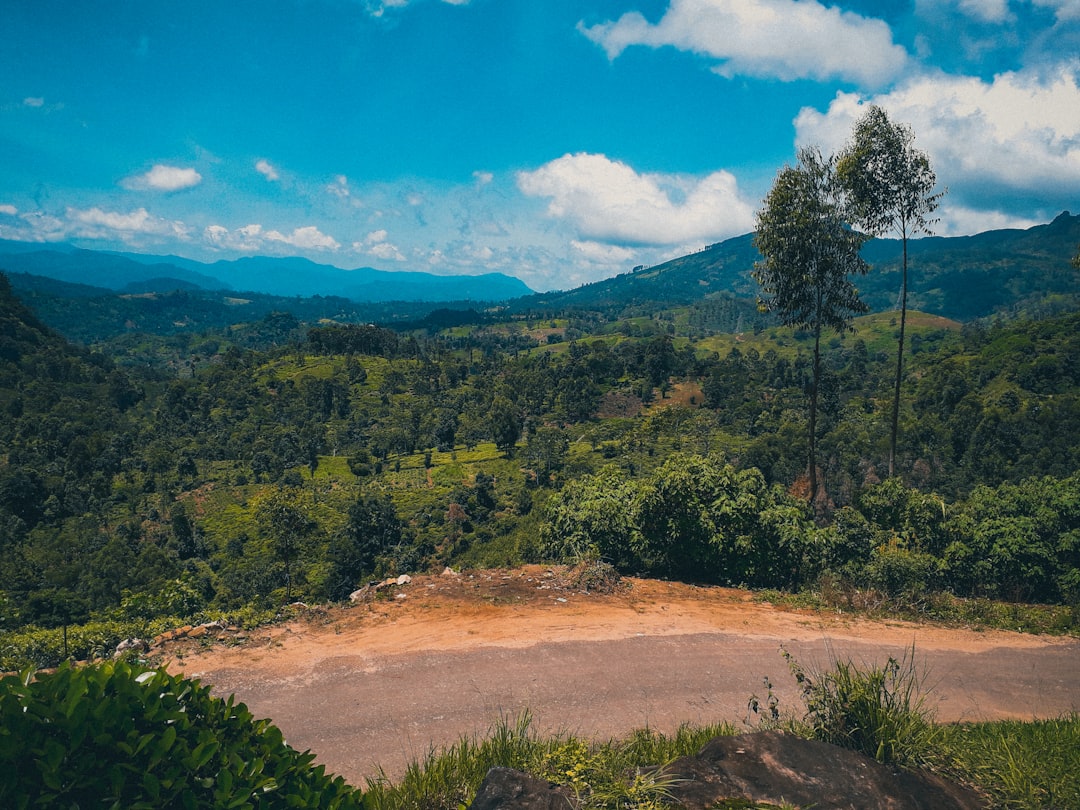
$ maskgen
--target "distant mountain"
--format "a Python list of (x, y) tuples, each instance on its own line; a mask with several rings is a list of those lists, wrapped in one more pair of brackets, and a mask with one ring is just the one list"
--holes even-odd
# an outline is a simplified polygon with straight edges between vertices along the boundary
[(531, 294), (532, 290), (519, 279), (496, 273), (472, 276), (443, 276), (426, 273), (381, 271), (368, 267), (345, 270), (299, 258), (249, 257), (231, 261), (221, 261), (207, 266), (207, 271), (226, 282), (232, 289), (249, 290), (282, 296), (335, 295), (357, 301), (503, 301)]
[(442, 276), (428, 273), (383, 271), (367, 267), (345, 270), (299, 258), (250, 257), (206, 264), (179, 257), (81, 250), (67, 245), (29, 246), (25, 243), (0, 241), (0, 270), (46, 277), (72, 283), (86, 284), (118, 291), (166, 292), (177, 289), (232, 290), (280, 296), (336, 296), (359, 302), (417, 301), (443, 302), (458, 301), (505, 301), (533, 293), (521, 280), (499, 273), (477, 275)]
[[(966, 237), (928, 237), (909, 241), (909, 307), (958, 320), (969, 320), (998, 313), (1043, 316), (1080, 307), (1080, 274), (1069, 265), (1080, 241), (1080, 217), (1064, 212), (1050, 223), (1025, 230), (997, 230)], [(683, 306), (725, 293), (753, 297), (759, 289), (750, 274), (760, 256), (752, 245), (752, 233), (723, 241), (693, 254), (568, 291), (539, 294), (513, 302), (513, 310), (609, 307)], [(894, 239), (873, 239), (864, 246), (863, 254), (873, 269), (858, 282), (863, 297), (874, 312), (895, 309), (900, 286), (902, 243)]]
[(143, 264), (121, 255), (73, 248), (69, 246), (50, 246), (46, 249), (27, 250), (24, 243), (0, 241), (0, 270), (12, 273), (24, 273), (51, 278), (62, 281), (116, 290), (154, 278), (170, 277), (202, 289), (222, 289), (226, 287), (220, 281), (206, 274), (164, 263)]

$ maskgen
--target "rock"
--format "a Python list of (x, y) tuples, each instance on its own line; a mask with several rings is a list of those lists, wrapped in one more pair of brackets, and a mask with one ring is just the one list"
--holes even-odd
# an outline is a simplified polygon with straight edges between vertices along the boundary
[(370, 591), (367, 585), (349, 594), (349, 600), (354, 603), (366, 599)]
[[(714, 738), (696, 756), (680, 758), (664, 769), (664, 777), (673, 781), (668, 789), (670, 806), (694, 810), (708, 810), (723, 801), (834, 810), (984, 810), (987, 804), (975, 793), (929, 773), (905, 771), (883, 765), (862, 754), (817, 741), (810, 741), (775, 731)], [(507, 768), (492, 768), (485, 778), (469, 810), (566, 810), (577, 806), (571, 790)]]
[(194, 627), (187, 633), (187, 637), (193, 639), (202, 637), (208, 635), (208, 628), (204, 625), (200, 625), (195, 627)]
[(722, 799), (741, 799), (762, 803), (812, 806), (818, 810), (861, 810), (866, 807), (884, 810), (980, 810), (986, 806), (979, 796), (929, 773), (905, 771), (885, 766), (860, 753), (774, 731), (718, 738), (708, 742), (697, 756), (680, 758), (665, 770), (666, 775), (677, 780), (670, 790), (674, 801), (685, 808), (710, 808)]
[(149, 645), (145, 640), (138, 638), (129, 638), (121, 641), (117, 646), (112, 657), (116, 660), (131, 651), (147, 652), (149, 649)]
[(460, 577), (459, 573), (454, 571), (451, 567), (448, 566), (444, 568), (441, 576), (446, 577)]
[(546, 781), (509, 768), (496, 767), (490, 769), (482, 782), (475, 798), (470, 806), (470, 810), (565, 810), (574, 806), (569, 789), (557, 787)]
[(397, 577), (394, 584), (399, 586), (408, 584), (412, 581), (410, 576), (406, 574), (403, 574)]

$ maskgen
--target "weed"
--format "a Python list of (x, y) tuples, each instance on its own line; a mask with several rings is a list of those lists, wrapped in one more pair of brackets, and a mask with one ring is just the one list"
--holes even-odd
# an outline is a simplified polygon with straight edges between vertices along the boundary
[(801, 717), (783, 716), (769, 680), (765, 678), (766, 698), (752, 696), (747, 707), (762, 728), (786, 728), (807, 737), (861, 752), (883, 763), (911, 767), (930, 762), (941, 729), (933, 723), (933, 714), (926, 704), (925, 675), (916, 667), (914, 644), (901, 659), (890, 657), (884, 666), (872, 665), (861, 667), (850, 661), (836, 661), (832, 669), (821, 672), (808, 672), (786, 649), (780, 649), (798, 686), (805, 709)]

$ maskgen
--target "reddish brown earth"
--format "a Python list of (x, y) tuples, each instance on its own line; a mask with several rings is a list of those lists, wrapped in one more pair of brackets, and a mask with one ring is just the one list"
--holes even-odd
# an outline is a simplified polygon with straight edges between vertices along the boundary
[(168, 645), (168, 667), (210, 683), (219, 694), (235, 693), (258, 717), (271, 717), (295, 748), (312, 750), (328, 768), (357, 786), (380, 771), (399, 777), (406, 763), (465, 735), (482, 734), (501, 718), (530, 710), (537, 731), (561, 731), (604, 739), (646, 726), (669, 733), (681, 723), (744, 722), (750, 694), (763, 695), (763, 677), (770, 676), (785, 709), (799, 708), (792, 681), (779, 651), (781, 645), (809, 668), (827, 668), (834, 659), (883, 663), (889, 656), (900, 657), (913, 646), (931, 692), (929, 700), (940, 721), (1049, 717), (1080, 710), (1080, 641), (1069, 639), (865, 619), (840, 614), (784, 609), (760, 602), (744, 591), (632, 579), (613, 594), (583, 593), (566, 587), (555, 572), (536, 566), (519, 570), (422, 577), (358, 605), (307, 611), (299, 620), (254, 631), (245, 641), (231, 646), (185, 641)]

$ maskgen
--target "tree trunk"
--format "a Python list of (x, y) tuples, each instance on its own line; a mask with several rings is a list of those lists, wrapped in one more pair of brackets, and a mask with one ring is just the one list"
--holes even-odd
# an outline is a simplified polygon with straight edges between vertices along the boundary
[(898, 432), (898, 422), (901, 388), (906, 322), (908, 264), (907, 247), (907, 230), (906, 225), (902, 230), (903, 257), (902, 265), (901, 314), (897, 358), (896, 373), (894, 383), (894, 394), (891, 418), (890, 443), (888, 462), (888, 478), (894, 477), (895, 471), (895, 463)]
[(820, 346), (821, 326), (820, 317), (815, 325), (814, 355), (811, 388), (809, 419), (809, 456), (808, 460), (809, 492), (810, 505), (816, 510), (816, 503), (818, 487), (816, 461), (816, 435), (817, 409), (820, 374)]

